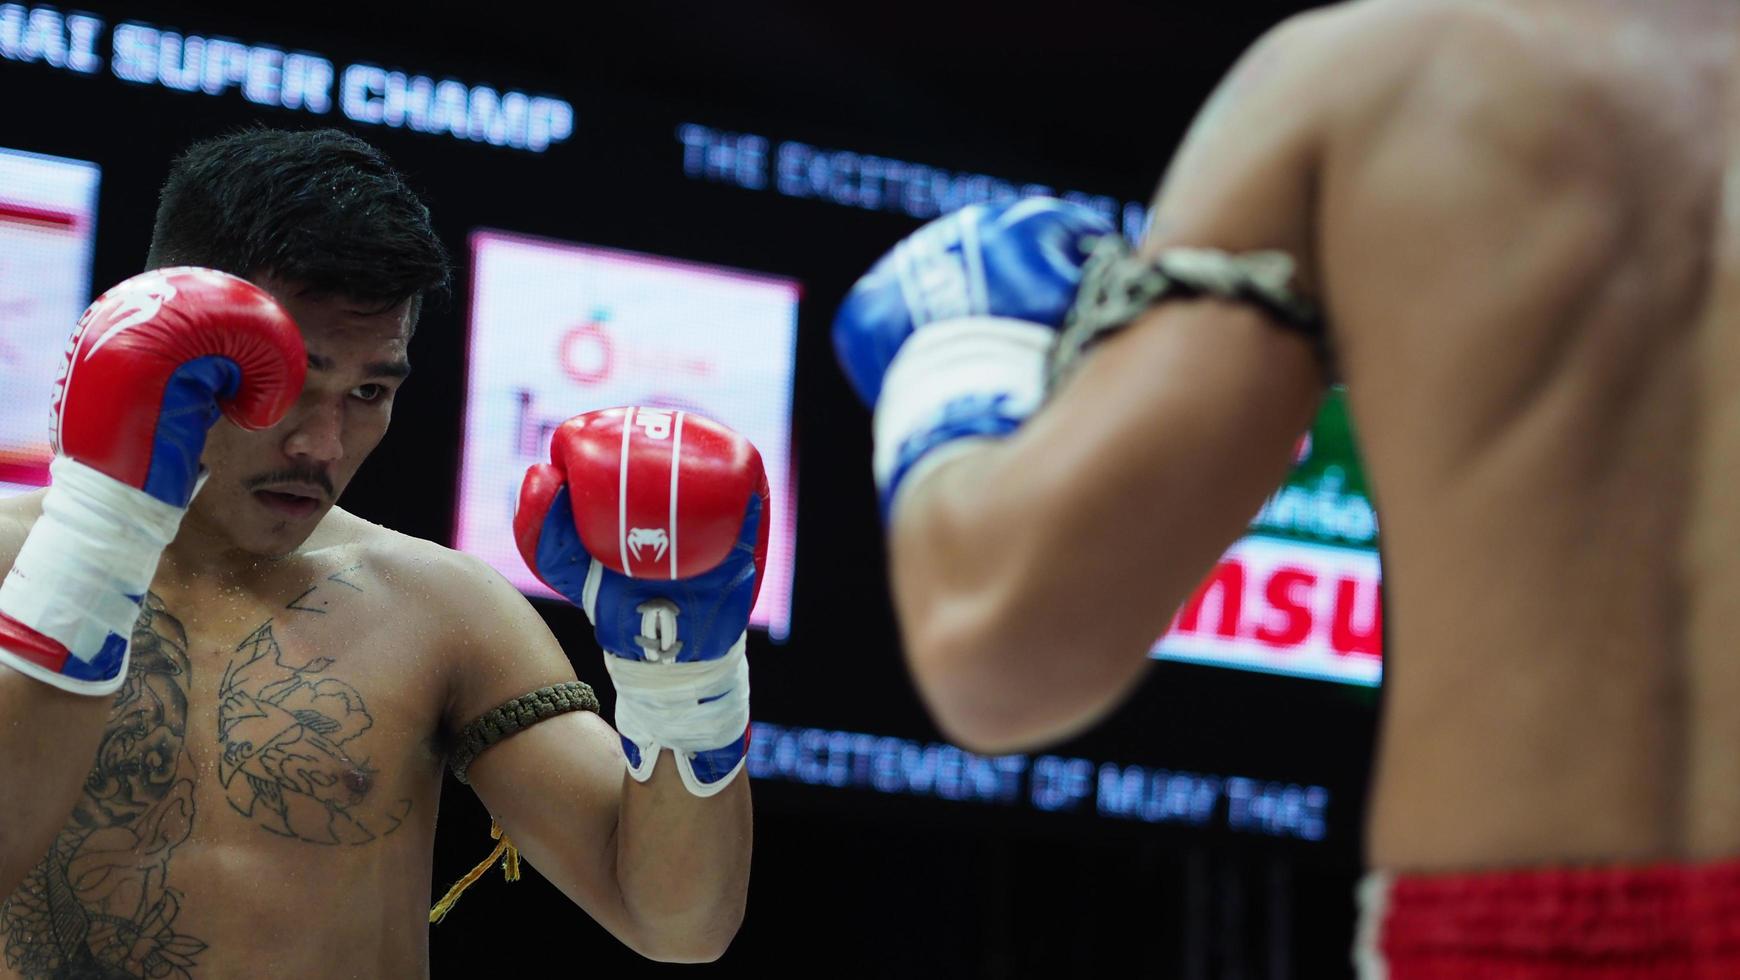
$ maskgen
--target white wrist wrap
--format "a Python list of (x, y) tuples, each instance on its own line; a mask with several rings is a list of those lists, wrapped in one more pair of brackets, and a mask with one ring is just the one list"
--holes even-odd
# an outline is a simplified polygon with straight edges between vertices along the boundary
[[(43, 513), (33, 526), (13, 566), (0, 587), (0, 612), (65, 646), (72, 656), (87, 662), (97, 656), (112, 633), (128, 640), (139, 613), (138, 599), (148, 590), (163, 550), (174, 537), (184, 512), (70, 458), (58, 457), (51, 464), (52, 486), (43, 499)], [(75, 679), (42, 668), (0, 649), (0, 661), (64, 690), (90, 694), (110, 693), (119, 687), (126, 673), (126, 657), (116, 677), (94, 681)]]
[(726, 776), (705, 784), (694, 775), (691, 754), (719, 749), (741, 741), (749, 724), (749, 671), (745, 652), (746, 634), (741, 636), (724, 657), (714, 660), (686, 662), (646, 662), (607, 654), (604, 659), (616, 693), (615, 725), (621, 735), (636, 744), (642, 754), (638, 766), (630, 766), (630, 774), (639, 781), (649, 779), (662, 748), (671, 748), (686, 788), (697, 796), (711, 796), (723, 789), (742, 770), (743, 760)]
[[(923, 465), (900, 475), (897, 471), (906, 459), (909, 443), (958, 422), (950, 413), (979, 398), (989, 411), (993, 400), (1001, 397), (996, 413), (1022, 420), (1038, 409), (1044, 397), (1046, 361), (1057, 334), (1051, 328), (1021, 320), (986, 316), (961, 319), (921, 326), (903, 343), (885, 374), (875, 410), (873, 471), (879, 487), (885, 488), (897, 476), (908, 486), (920, 468), (927, 469), (951, 453), (927, 453)], [(1006, 434), (963, 430), (961, 440)]]

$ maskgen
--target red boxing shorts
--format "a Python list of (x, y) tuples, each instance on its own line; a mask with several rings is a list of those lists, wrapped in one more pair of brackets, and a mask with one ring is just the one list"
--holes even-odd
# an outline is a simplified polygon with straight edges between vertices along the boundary
[(1354, 958), (1360, 980), (1628, 980), (1642, 978), (1709, 980), (1740, 977), (1740, 860), (1716, 864), (1560, 869), (1421, 875), (1369, 874), (1359, 887), (1360, 922)]

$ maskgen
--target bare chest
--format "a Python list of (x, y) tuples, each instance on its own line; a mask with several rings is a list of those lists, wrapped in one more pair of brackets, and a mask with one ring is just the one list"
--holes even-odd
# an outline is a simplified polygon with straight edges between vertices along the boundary
[(362, 563), (325, 563), (239, 588), (153, 586), (134, 630), (127, 680), (118, 693), (80, 801), (50, 854), (0, 909), (7, 970), (18, 976), (58, 975), (81, 966), (116, 971), (105, 975), (144, 976), (169, 963), (196, 975), (220, 968), (287, 903), (319, 914), (327, 931), (359, 930), (356, 940), (368, 955), (419, 963), (434, 821), (441, 781), (439, 734), (444, 689), (434, 642), (418, 624), (415, 605)]
[(119, 740), (152, 732), (162, 748), (136, 743), (114, 758), (131, 760), (141, 774), (169, 763), (169, 749), (176, 750), (175, 767), (196, 777), (196, 792), (252, 826), (280, 836), (317, 843), (360, 844), (392, 831), (405, 817), (416, 789), (437, 769), (441, 692), (428, 639), (388, 588), (360, 565), (287, 576), (257, 590), (152, 593), (135, 631), (129, 681), (117, 699), (111, 730)]

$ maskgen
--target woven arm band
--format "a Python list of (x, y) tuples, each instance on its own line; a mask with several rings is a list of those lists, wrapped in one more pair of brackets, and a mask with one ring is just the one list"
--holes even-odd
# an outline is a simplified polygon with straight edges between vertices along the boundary
[(1306, 337), (1327, 375), (1334, 376), (1335, 370), (1326, 322), (1320, 309), (1298, 291), (1295, 280), (1296, 264), (1291, 256), (1274, 250), (1232, 254), (1213, 249), (1171, 248), (1150, 259), (1134, 255), (1122, 237), (1107, 235), (1096, 243), (1085, 265), (1077, 297), (1051, 355), (1047, 373), (1047, 394), (1055, 394), (1091, 346), (1130, 325), (1151, 307), (1174, 298), (1213, 297), (1258, 307), (1280, 326)]
[(468, 784), (467, 769), (479, 754), (491, 746), (548, 718), (578, 710), (599, 712), (599, 704), (592, 688), (583, 682), (571, 681), (541, 688), (503, 703), (463, 727), (457, 736), (449, 756), (449, 765), (458, 781)]

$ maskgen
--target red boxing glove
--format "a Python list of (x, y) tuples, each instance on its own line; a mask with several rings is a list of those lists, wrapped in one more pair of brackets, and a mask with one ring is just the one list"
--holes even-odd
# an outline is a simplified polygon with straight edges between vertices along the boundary
[(206, 434), (219, 411), (243, 429), (259, 429), (277, 423), (299, 396), (307, 371), (306, 353), (297, 325), (267, 292), (248, 281), (213, 270), (187, 267), (158, 270), (132, 277), (104, 293), (86, 310), (69, 345), (66, 369), (54, 393), (56, 451), (174, 506), (184, 507), (191, 498)]
[(307, 366), (305, 349), (295, 322), (263, 289), (238, 278), (208, 269), (174, 268), (137, 275), (103, 294), (83, 315), (69, 345), (65, 371), (55, 389), (53, 481), (38, 518), (0, 589), (0, 663), (76, 694), (108, 695), (122, 684), (138, 604), (199, 483), (201, 458), (208, 430), (222, 412), (247, 429), (274, 425), (299, 397)]
[(663, 749), (672, 749), (684, 785), (699, 796), (716, 794), (743, 768), (749, 717), (745, 633), (764, 569), (768, 532), (769, 489), (759, 454), (749, 442), (721, 424), (684, 412), (633, 407), (588, 413), (565, 422), (553, 436), (550, 463), (528, 470), (515, 519), (516, 542), (529, 566), (545, 583), (584, 609), (592, 622), (617, 694), (616, 722), (631, 776), (647, 780)]
[[(716, 568), (738, 542), (746, 507), (753, 493), (766, 505), (769, 489), (759, 453), (747, 439), (723, 425), (693, 413), (649, 408), (618, 408), (584, 413), (565, 422), (552, 437), (550, 473), (528, 473), (525, 490), (535, 496), (553, 497), (556, 486), (567, 483), (574, 526), (586, 551), (611, 571), (642, 579), (685, 579)], [(524, 491), (515, 533), (529, 566), (541, 574), (534, 547), (542, 523), (524, 520), (548, 507), (527, 506), (529, 496)], [(769, 521), (760, 520), (755, 546), (757, 589), (766, 554)]]

